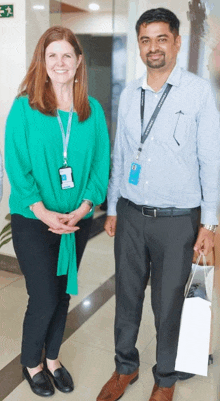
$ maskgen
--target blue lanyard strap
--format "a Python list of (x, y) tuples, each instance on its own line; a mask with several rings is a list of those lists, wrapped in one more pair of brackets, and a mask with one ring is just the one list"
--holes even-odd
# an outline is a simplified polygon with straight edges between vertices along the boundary
[(63, 154), (64, 166), (67, 166), (67, 152), (70, 135), (72, 121), (73, 111), (73, 107), (72, 107), (69, 113), (68, 123), (67, 127), (66, 136), (65, 134), (63, 124), (60, 117), (58, 109), (57, 112), (57, 117), (62, 135), (63, 143)]
[(140, 106), (141, 114), (141, 140), (140, 145), (138, 149), (138, 153), (136, 158), (138, 161), (140, 153), (142, 150), (143, 145), (149, 135), (158, 115), (172, 87), (172, 85), (171, 84), (167, 84), (167, 86), (162, 95), (155, 109), (145, 130), (143, 130), (144, 118), (145, 98), (145, 91), (142, 87), (141, 94), (141, 108)]

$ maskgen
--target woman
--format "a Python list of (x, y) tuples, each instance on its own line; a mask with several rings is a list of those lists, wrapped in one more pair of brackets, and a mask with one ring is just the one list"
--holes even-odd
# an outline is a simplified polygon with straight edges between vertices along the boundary
[[(10, 206), (12, 221), (12, 232), (14, 248), (22, 271), (25, 277), (29, 299), (24, 321), (21, 360), (24, 376), (28, 381), (33, 392), (41, 396), (51, 396), (55, 391), (47, 375), (52, 377), (55, 385), (60, 391), (69, 392), (73, 390), (72, 377), (59, 361), (58, 356), (66, 320), (70, 294), (77, 294), (77, 271), (89, 234), (94, 206), (103, 202), (106, 194), (109, 172), (109, 141), (104, 114), (99, 102), (87, 96), (86, 68), (82, 50), (74, 34), (68, 29), (57, 26), (49, 29), (43, 34), (38, 43), (29, 69), (8, 117), (6, 127), (6, 168), (11, 185)], [(45, 346), (45, 362), (41, 364), (42, 351)]]

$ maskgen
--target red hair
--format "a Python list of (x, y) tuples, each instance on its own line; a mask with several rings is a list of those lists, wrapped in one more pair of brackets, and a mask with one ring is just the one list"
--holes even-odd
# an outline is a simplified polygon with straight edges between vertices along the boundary
[(74, 50), (77, 58), (82, 54), (82, 60), (76, 72), (75, 78), (78, 82), (73, 84), (73, 89), (74, 107), (78, 115), (79, 121), (85, 121), (89, 116), (91, 111), (88, 99), (87, 76), (85, 60), (82, 49), (76, 37), (70, 29), (59, 26), (55, 26), (48, 29), (40, 38), (37, 45), (29, 68), (25, 77), (20, 86), (18, 97), (21, 96), (28, 95), (30, 106), (35, 109), (37, 109), (44, 114), (54, 116), (56, 116), (57, 104), (56, 96), (46, 70), (45, 55), (46, 48), (51, 43), (55, 41), (65, 40), (70, 43)]

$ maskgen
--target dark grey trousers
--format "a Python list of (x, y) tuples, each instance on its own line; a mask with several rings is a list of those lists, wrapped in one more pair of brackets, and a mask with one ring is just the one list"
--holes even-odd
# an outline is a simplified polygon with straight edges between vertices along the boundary
[(153, 372), (156, 384), (162, 387), (170, 387), (177, 381), (177, 375), (174, 370), (177, 348), (181, 314), (184, 297), (184, 290), (191, 268), (193, 253), (193, 248), (198, 232), (198, 220), (199, 210), (194, 208), (191, 215), (172, 217), (146, 217), (124, 199), (120, 198), (117, 205), (117, 227), (115, 239), (116, 283), (116, 307), (115, 330), (115, 348), (116, 354), (115, 359), (117, 372), (121, 374), (132, 374), (139, 366), (139, 353), (135, 346), (140, 325), (145, 291), (149, 277), (151, 272), (151, 298), (157, 335), (156, 364), (153, 368)]

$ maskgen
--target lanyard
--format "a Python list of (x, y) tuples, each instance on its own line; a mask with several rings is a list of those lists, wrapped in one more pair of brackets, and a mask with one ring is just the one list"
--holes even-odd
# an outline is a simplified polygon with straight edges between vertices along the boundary
[(67, 151), (69, 140), (70, 135), (71, 127), (73, 112), (73, 107), (71, 107), (71, 109), (69, 113), (68, 123), (67, 127), (66, 136), (64, 130), (64, 129), (59, 113), (58, 109), (57, 112), (57, 117), (62, 135), (63, 143), (63, 157), (64, 163), (63, 161), (65, 168), (67, 165)]
[(162, 107), (162, 106), (166, 99), (172, 87), (172, 85), (171, 84), (167, 84), (167, 86), (162, 95), (153, 113), (147, 126), (145, 130), (143, 130), (144, 117), (145, 99), (145, 91), (142, 87), (141, 94), (141, 140), (136, 158), (138, 161), (144, 143), (149, 135), (158, 115)]

